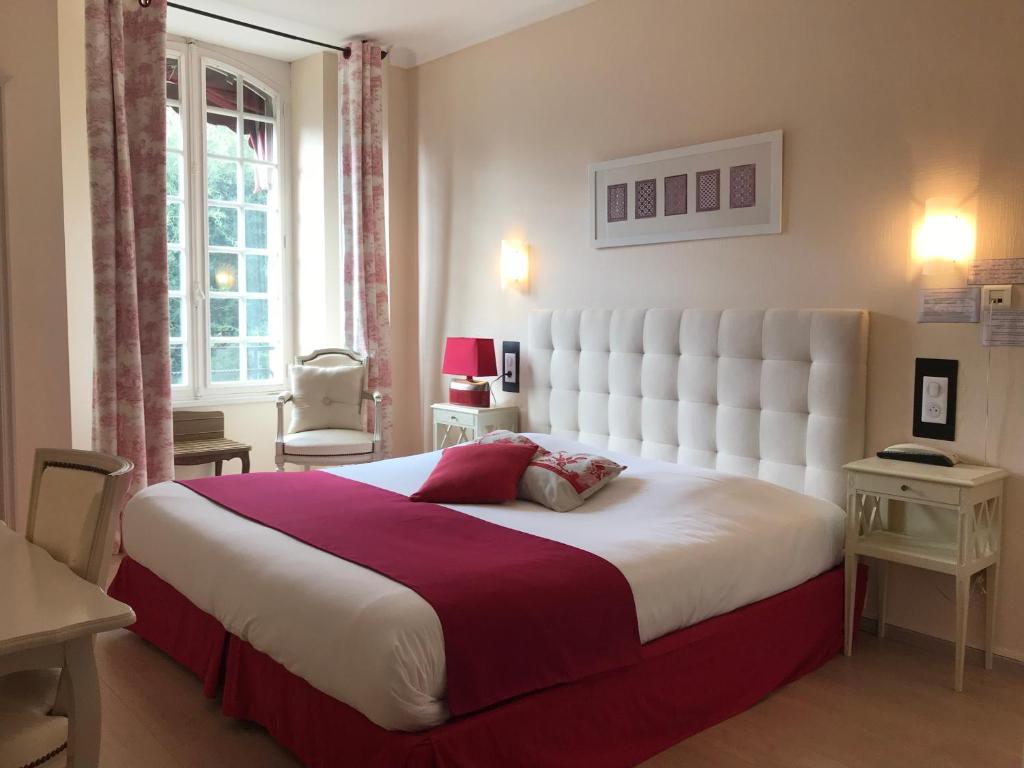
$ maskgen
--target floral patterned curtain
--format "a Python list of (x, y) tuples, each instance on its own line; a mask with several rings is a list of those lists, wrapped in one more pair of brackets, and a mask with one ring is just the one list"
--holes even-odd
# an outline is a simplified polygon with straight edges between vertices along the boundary
[(385, 230), (383, 150), (383, 97), (381, 47), (373, 42), (352, 42), (350, 59), (339, 56), (339, 148), (341, 168), (341, 234), (343, 246), (343, 286), (344, 338), (356, 351), (370, 354), (369, 387), (383, 395), (382, 450), (385, 457), (391, 453), (391, 355), (388, 271)]
[(138, 0), (86, 0), (87, 121), (88, 125), (95, 299), (95, 335), (93, 448), (127, 458), (136, 464), (130, 493), (173, 477), (173, 448), (169, 358), (165, 172), (165, 119), (164, 115), (166, 0), (154, 0), (149, 7), (141, 7)]

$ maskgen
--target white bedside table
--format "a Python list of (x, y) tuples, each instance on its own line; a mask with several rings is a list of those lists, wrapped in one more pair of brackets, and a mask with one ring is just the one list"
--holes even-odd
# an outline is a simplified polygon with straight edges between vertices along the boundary
[[(986, 591), (985, 667), (991, 670), (1003, 509), (1003, 480), (1008, 473), (1000, 468), (966, 465), (944, 467), (868, 457), (844, 466), (848, 473), (847, 529), (846, 536), (845, 655), (852, 655), (854, 605), (858, 559), (862, 556), (874, 558), (879, 563), (878, 634), (884, 637), (889, 563), (894, 562), (951, 575), (956, 579), (956, 640), (954, 689), (963, 690), (963, 674), (971, 579), (976, 572), (986, 570)], [(930, 540), (905, 530), (908, 503), (949, 512), (956, 534), (946, 539)]]
[(433, 445), (436, 450), (467, 442), (495, 430), (504, 429), (518, 432), (518, 407), (510, 406), (483, 408), (446, 403), (431, 405), (433, 416)]

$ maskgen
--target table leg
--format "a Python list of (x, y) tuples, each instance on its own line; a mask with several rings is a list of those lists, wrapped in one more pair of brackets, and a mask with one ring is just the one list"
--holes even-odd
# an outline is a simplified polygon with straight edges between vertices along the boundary
[(878, 604), (878, 638), (884, 638), (885, 636), (887, 617), (887, 600), (890, 565), (889, 561), (877, 561), (878, 571), (878, 590), (877, 594)]
[(250, 457), (248, 451), (240, 456), (242, 467), (242, 473), (244, 474), (250, 472)]
[(995, 563), (986, 569), (985, 583), (986, 591), (986, 615), (985, 638), (985, 668), (989, 670), (993, 669), (993, 649), (997, 600), (999, 564)]
[(213, 463), (215, 463), (215, 476), (221, 476), (223, 467), (223, 460), (217, 460)]
[(95, 768), (99, 765), (101, 704), (98, 678), (94, 655), (93, 636), (89, 635), (65, 642), (66, 669), (70, 690), (68, 720), (68, 768)]
[(957, 615), (956, 624), (954, 681), (954, 689), (959, 692), (963, 690), (965, 653), (969, 608), (971, 576), (965, 574), (956, 576), (956, 611)]
[(844, 627), (845, 633), (844, 652), (846, 656), (851, 656), (853, 647), (854, 621), (857, 582), (858, 558), (857, 554), (847, 554), (845, 560), (845, 600)]

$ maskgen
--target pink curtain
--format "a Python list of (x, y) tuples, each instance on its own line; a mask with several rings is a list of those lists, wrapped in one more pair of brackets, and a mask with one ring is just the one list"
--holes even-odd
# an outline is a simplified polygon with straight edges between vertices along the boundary
[(122, 455), (136, 464), (130, 493), (173, 477), (173, 449), (168, 328), (165, 151), (165, 0), (154, 0), (148, 8), (140, 7), (138, 0), (86, 0), (87, 115), (93, 236), (96, 347), (95, 351), (93, 444), (96, 450)]
[(339, 56), (339, 147), (341, 162), (344, 338), (356, 350), (370, 355), (369, 387), (383, 395), (382, 448), (385, 457), (391, 453), (391, 353), (388, 272), (385, 231), (383, 151), (383, 100), (381, 47), (371, 42), (352, 42), (350, 59)]

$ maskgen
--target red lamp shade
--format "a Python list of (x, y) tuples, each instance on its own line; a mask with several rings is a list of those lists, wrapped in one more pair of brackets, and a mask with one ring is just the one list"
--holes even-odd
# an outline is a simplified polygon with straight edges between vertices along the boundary
[(448, 337), (446, 343), (442, 373), (468, 377), (461, 379), (453, 379), (449, 385), (449, 402), (462, 405), (486, 408), (490, 403), (490, 387), (487, 382), (475, 381), (471, 378), (475, 376), (485, 377), (497, 375), (494, 341), (486, 338)]
[(497, 375), (495, 351), (493, 339), (485, 338), (455, 337), (447, 337), (442, 369), (442, 373), (471, 377), (478, 376), (484, 377)]

